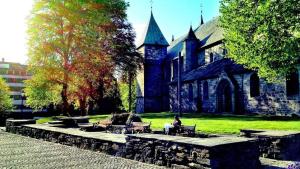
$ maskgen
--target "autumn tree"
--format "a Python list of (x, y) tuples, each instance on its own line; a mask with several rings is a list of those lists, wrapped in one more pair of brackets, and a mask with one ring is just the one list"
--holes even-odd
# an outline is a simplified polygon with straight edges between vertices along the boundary
[[(99, 91), (106, 84), (111, 83), (111, 75), (116, 69), (117, 65), (122, 65), (121, 61), (116, 58), (124, 55), (116, 52), (120, 51), (123, 41), (114, 41), (118, 35), (124, 35), (130, 31), (122, 22), (126, 21), (126, 11), (127, 4), (122, 0), (89, 0), (85, 1), (79, 0), (38, 0), (35, 3), (29, 22), (29, 68), (33, 74), (33, 78), (27, 82), (28, 85), (25, 91), (28, 98), (28, 104), (36, 103), (35, 107), (40, 107), (44, 105), (61, 101), (65, 112), (69, 111), (68, 107), (71, 102), (77, 102), (82, 112), (86, 110), (88, 100), (93, 98), (102, 97)], [(42, 105), (38, 105), (38, 99), (43, 99)], [(60, 97), (57, 96), (59, 90)], [(37, 86), (39, 90), (35, 90)], [(42, 88), (46, 91), (42, 92)]]
[(221, 26), (224, 28), (225, 44), (228, 50), (228, 56), (240, 64), (244, 65), (248, 68), (258, 71), (259, 75), (270, 81), (277, 80), (281, 75), (281, 77), (296, 69), (297, 65), (299, 65), (300, 51), (300, 4), (298, 0), (222, 0), (220, 9), (221, 15)]

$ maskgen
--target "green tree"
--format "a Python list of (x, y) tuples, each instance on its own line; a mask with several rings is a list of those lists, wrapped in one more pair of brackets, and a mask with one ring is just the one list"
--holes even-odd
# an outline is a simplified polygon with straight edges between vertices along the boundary
[(221, 25), (224, 30), (225, 45), (228, 50), (228, 57), (240, 64), (244, 64), (248, 68), (258, 71), (259, 75), (265, 78), (269, 81), (274, 81), (283, 76), (296, 69), (297, 65), (299, 65), (300, 57), (300, 4), (298, 0), (222, 0), (220, 9), (221, 15)]
[(4, 80), (0, 76), (0, 113), (4, 113), (9, 110), (11, 110), (13, 107), (13, 102), (11, 98), (10, 97), (10, 91), (8, 86)]
[[(123, 40), (117, 38), (121, 35), (131, 34), (131, 25), (126, 22), (126, 9), (127, 5), (124, 0), (88, 0), (84, 1), (80, 0), (36, 0), (29, 22), (29, 67), (33, 74), (33, 79), (28, 82), (28, 89), (25, 90), (30, 104), (36, 107), (40, 107), (60, 100), (63, 104), (64, 112), (68, 112), (70, 103), (75, 102), (79, 104), (80, 110), (84, 113), (90, 100), (101, 100), (103, 96), (103, 87), (112, 82), (111, 73), (115, 71), (117, 66), (122, 64), (123, 60), (115, 59), (124, 54), (118, 53), (121, 48), (125, 44)], [(46, 92), (41, 92), (42, 88), (50, 90)], [(60, 99), (57, 98), (58, 90), (60, 90)], [(38, 99), (44, 99), (39, 106)]]
[(131, 87), (133, 90), (130, 91), (130, 87), (129, 83), (121, 81), (120, 83), (119, 81), (119, 89), (121, 97), (123, 108), (127, 111), (131, 111), (135, 109), (136, 99), (136, 90), (134, 90), (137, 87), (136, 86), (136, 81), (133, 81), (132, 87)]

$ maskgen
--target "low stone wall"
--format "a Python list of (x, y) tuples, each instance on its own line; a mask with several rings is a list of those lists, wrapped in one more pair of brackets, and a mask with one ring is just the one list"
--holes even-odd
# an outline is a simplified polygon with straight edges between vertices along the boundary
[(35, 123), (35, 121), (29, 120), (25, 120), (21, 122), (19, 122), (15, 120), (7, 120), (6, 125), (6, 131), (9, 132), (33, 138), (40, 139), (47, 141), (61, 144), (70, 146), (74, 146), (79, 148), (102, 152), (106, 153), (110, 155), (119, 156), (123, 156), (123, 152), (125, 147), (124, 143), (109, 141), (102, 139), (98, 139), (94, 138), (75, 135), (63, 133), (58, 131), (54, 131), (36, 128), (26, 126), (25, 124), (31, 124)]
[[(127, 138), (126, 148), (125, 150), (126, 154), (125, 158), (127, 158), (143, 162), (171, 167), (171, 168), (186, 169), (190, 168), (195, 169), (259, 169), (260, 167), (258, 144), (254, 141), (233, 141), (228, 141), (231, 143), (226, 143), (226, 138), (214, 138), (213, 140), (207, 139), (197, 143), (196, 144), (195, 139), (185, 139), (185, 141), (180, 137), (171, 136), (164, 138), (158, 135), (145, 135), (141, 136), (135, 135), (129, 135)], [(176, 141), (177, 137), (180, 141)], [(216, 144), (211, 144), (213, 142)]]
[[(84, 149), (88, 149), (126, 158), (157, 165), (166, 166), (176, 169), (260, 169), (261, 167), (259, 159), (259, 151), (256, 139), (237, 137), (221, 137), (199, 138), (191, 138), (185, 137), (154, 134), (143, 134), (127, 135), (96, 132), (84, 132), (74, 128), (63, 128), (51, 127), (47, 125), (31, 124), (36, 122), (31, 120), (25, 121), (8, 120), (6, 128), (8, 132), (16, 133), (21, 135), (52, 142), (76, 147)], [(27, 123), (31, 123), (28, 125), (24, 125)]]
[(282, 131), (267, 131), (245, 130), (241, 130), (241, 135), (246, 137), (253, 138), (257, 138), (259, 142), (259, 146), (260, 154), (262, 157), (280, 160), (296, 161), (300, 161), (300, 132)]

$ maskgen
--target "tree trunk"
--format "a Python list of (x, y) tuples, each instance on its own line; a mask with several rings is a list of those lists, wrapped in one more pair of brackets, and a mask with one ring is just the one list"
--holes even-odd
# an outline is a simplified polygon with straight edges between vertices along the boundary
[(81, 116), (86, 116), (86, 107), (87, 107), (86, 103), (86, 99), (84, 98), (82, 99), (80, 99), (79, 102), (80, 106), (80, 110)]
[(129, 72), (128, 81), (129, 90), (127, 91), (129, 92), (128, 95), (128, 105), (129, 103), (128, 107), (128, 111), (131, 112), (132, 110), (132, 106), (131, 108), (132, 104), (132, 74), (133, 73)]
[(63, 114), (69, 116), (70, 116), (69, 107), (68, 101), (67, 94), (68, 85), (66, 84), (64, 84), (63, 87), (61, 94), (63, 105)]

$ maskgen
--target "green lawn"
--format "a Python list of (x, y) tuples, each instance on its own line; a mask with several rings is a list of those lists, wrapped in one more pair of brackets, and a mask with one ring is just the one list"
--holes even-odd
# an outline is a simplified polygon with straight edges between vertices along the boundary
[[(300, 131), (300, 119), (278, 118), (274, 119), (274, 117), (251, 116), (237, 115), (239, 116), (227, 115), (216, 115), (194, 114), (184, 114), (182, 118), (181, 118), (183, 125), (192, 125), (196, 124), (196, 130), (200, 132), (208, 133), (221, 134), (238, 134), (240, 129), (261, 129), (284, 130), (296, 130)], [(161, 130), (165, 123), (172, 123), (174, 117), (174, 113), (163, 113), (149, 113), (141, 115), (143, 122), (152, 122), (151, 128), (155, 130)], [(90, 122), (96, 122), (100, 120), (108, 117), (110, 115), (97, 115), (95, 116), (90, 116)], [(43, 123), (52, 119), (50, 118), (39, 119), (37, 123)]]

